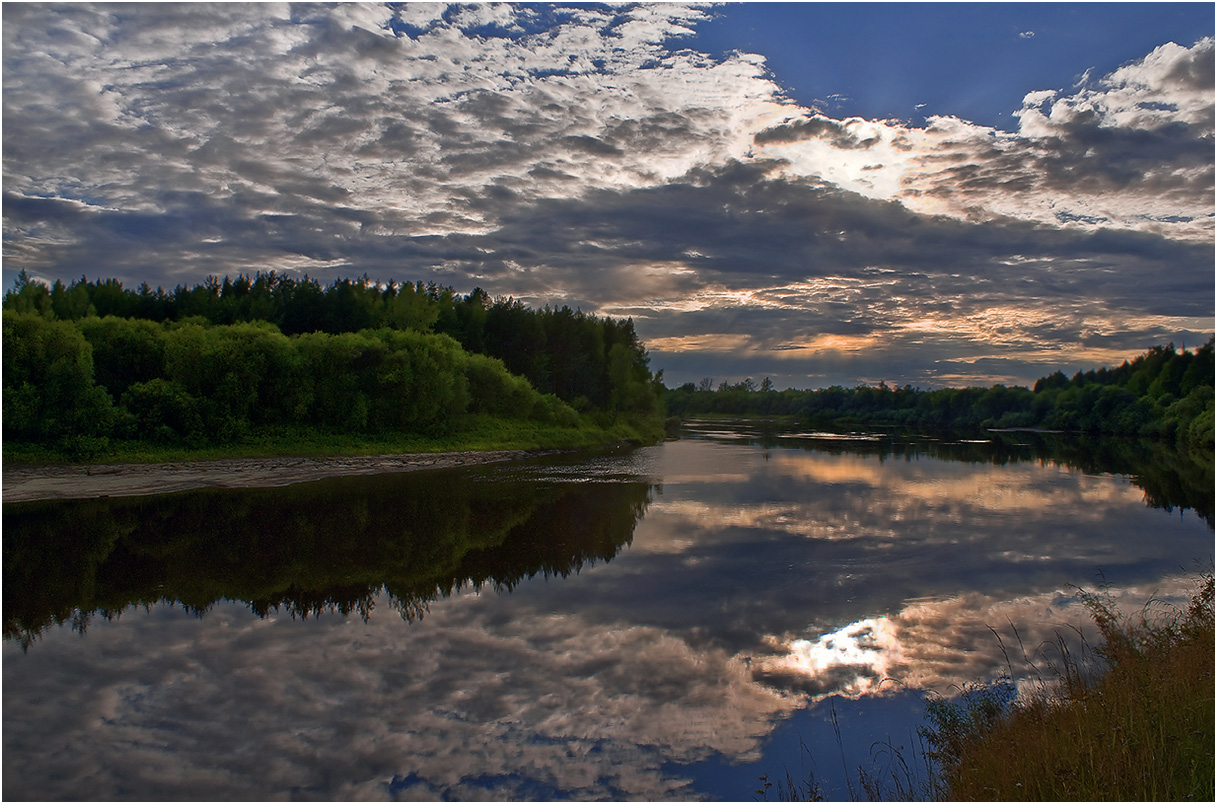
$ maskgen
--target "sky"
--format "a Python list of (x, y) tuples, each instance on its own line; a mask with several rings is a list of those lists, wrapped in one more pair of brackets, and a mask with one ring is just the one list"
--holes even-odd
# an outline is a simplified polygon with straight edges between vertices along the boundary
[(1214, 334), (1214, 6), (1210, 3), (877, 3), (342, 5), (3, 3), (3, 275), (8, 288), (19, 269), (45, 281), (108, 278), (169, 288), (218, 276), (271, 270), (328, 281), (366, 274), (376, 281), (420, 281), (631, 319), (667, 384), (769, 377), (779, 388), (878, 383), (923, 387), (1030, 383), (1045, 374), (1116, 364), (1158, 344), (1198, 346)]

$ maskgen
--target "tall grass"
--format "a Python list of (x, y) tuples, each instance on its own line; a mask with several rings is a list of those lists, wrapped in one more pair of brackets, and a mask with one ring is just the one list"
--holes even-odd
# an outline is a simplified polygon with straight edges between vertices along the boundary
[[(1036, 670), (1039, 676), (1021, 690), (1009, 676), (990, 684), (966, 685), (958, 697), (928, 699), (926, 724), (918, 729), (920, 741), (908, 754), (887, 742), (874, 744), (873, 750), (887, 755), (888, 771), (882, 774), (858, 768), (858, 788), (850, 785), (851, 798), (857, 801), (859, 791), (869, 800), (1020, 801), (1215, 801), (1214, 642), (1214, 577), (1209, 573), (1200, 577), (1186, 610), (1150, 602), (1134, 615), (1121, 614), (1108, 594), (1077, 592), (1098, 627), (1102, 643), (1094, 646), (1058, 635), (1055, 645), (1057, 659)], [(774, 783), (765, 775), (756, 794), (766, 800), (773, 793), (782, 801), (822, 801), (823, 790), (813, 776), (800, 785), (788, 774)]]
[(1144, 608), (1134, 616), (1122, 615), (1106, 595), (1079, 592), (1103, 638), (1091, 656), (1067, 652), (1061, 639), (1061, 660), (1053, 678), (1005, 708), (955, 704), (962, 719), (930, 715), (934, 726), (926, 731), (940, 765), (939, 795), (950, 800), (1017, 800), (1062, 801), (1092, 800), (1177, 801), (1214, 801), (1214, 580), (1211, 574), (1202, 578), (1187, 610)]

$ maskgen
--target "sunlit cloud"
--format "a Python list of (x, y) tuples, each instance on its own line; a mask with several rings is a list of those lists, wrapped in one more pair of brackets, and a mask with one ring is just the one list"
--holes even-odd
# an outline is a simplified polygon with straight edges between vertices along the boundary
[(20, 268), (47, 280), (106, 276), (170, 287), (216, 274), (273, 270), (321, 278), (364, 273), (385, 281), (432, 281), (536, 304), (565, 304), (599, 314), (632, 316), (669, 382), (696, 381), (711, 365), (723, 379), (772, 374), (801, 387), (885, 380), (902, 384), (1033, 382), (1045, 363), (1066, 358), (1069, 371), (1127, 358), (1169, 339), (1203, 342), (1213, 331), (1213, 40), (1164, 45), (1106, 75), (1089, 76), (1071, 89), (1038, 88), (1020, 100), (1018, 131), (1007, 132), (945, 114), (924, 123), (843, 117), (795, 103), (760, 52), (710, 56), (686, 45), (713, 9), (681, 4), (558, 7), (507, 4), (143, 5), (129, 14), (110, 4), (8, 4), (4, 11), (4, 258), (8, 281)]

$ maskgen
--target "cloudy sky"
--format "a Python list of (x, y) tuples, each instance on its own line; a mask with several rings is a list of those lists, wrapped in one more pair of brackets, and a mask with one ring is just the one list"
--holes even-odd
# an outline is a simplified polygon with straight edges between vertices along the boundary
[(886, 382), (922, 386), (1029, 382), (1049, 372), (1117, 363), (1157, 343), (1199, 345), (1214, 332), (1214, 21), (1211, 3), (957, 4), (499, 5), (3, 4), (3, 214), (5, 287), (21, 268), (45, 280), (113, 277), (170, 288), (216, 275), (264, 270), (430, 282), (633, 319), (667, 383), (771, 376), (780, 387)]

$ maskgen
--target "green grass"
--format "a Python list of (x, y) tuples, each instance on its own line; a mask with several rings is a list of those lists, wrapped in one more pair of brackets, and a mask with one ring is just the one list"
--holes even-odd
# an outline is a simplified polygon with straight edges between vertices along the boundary
[(577, 450), (621, 444), (650, 444), (662, 438), (661, 422), (595, 422), (586, 420), (578, 427), (566, 427), (527, 420), (497, 418), (482, 413), (462, 416), (454, 428), (442, 433), (347, 433), (305, 428), (277, 427), (257, 429), (230, 443), (190, 446), (149, 442), (96, 439), (51, 445), (4, 441), (3, 460), (9, 464), (148, 463), (267, 457), (311, 457), (497, 450)]

